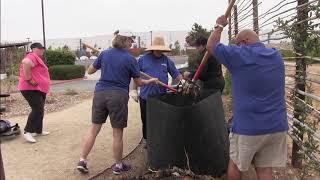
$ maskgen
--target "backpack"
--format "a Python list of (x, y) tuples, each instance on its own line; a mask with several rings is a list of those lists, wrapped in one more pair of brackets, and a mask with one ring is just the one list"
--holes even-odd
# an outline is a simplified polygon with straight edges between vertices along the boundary
[(0, 137), (9, 136), (16, 135), (20, 134), (20, 128), (18, 124), (17, 122), (14, 126), (13, 125), (12, 127), (10, 121), (6, 120), (0, 120)]

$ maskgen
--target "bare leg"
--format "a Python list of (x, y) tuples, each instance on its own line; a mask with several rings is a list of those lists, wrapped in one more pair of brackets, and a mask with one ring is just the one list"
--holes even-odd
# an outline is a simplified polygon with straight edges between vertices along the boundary
[(272, 180), (272, 168), (268, 167), (269, 168), (256, 168), (256, 172), (257, 174), (258, 180)]
[(119, 128), (113, 128), (113, 153), (115, 161), (117, 164), (121, 163), (122, 159), (123, 151), (123, 129)]
[(95, 142), (96, 137), (100, 131), (100, 130), (102, 126), (102, 124), (92, 124), (92, 125), (87, 133), (85, 138), (84, 141), (85, 141), (82, 152), (81, 156), (81, 160), (82, 159), (86, 160), (88, 155), (90, 152)]
[(240, 171), (234, 162), (230, 159), (228, 167), (227, 178), (227, 180), (241, 180), (241, 173)]

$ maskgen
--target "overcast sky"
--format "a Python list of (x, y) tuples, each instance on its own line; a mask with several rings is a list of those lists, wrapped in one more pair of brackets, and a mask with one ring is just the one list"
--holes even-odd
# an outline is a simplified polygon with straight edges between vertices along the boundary
[[(197, 22), (207, 28), (211, 28), (215, 23), (216, 18), (224, 12), (227, 6), (227, 0), (44, 0), (45, 8), (45, 12), (46, 34), (47, 38), (56, 38), (81, 37), (111, 34), (117, 29), (123, 29), (138, 32), (167, 30), (190, 30), (193, 23)], [(41, 0), (1, 0), (1, 41), (7, 41), (24, 40), (28, 37), (32, 39), (42, 39)], [(263, 3), (259, 10), (260, 12), (264, 12), (269, 8), (281, 1), (279, 0), (258, 0)]]

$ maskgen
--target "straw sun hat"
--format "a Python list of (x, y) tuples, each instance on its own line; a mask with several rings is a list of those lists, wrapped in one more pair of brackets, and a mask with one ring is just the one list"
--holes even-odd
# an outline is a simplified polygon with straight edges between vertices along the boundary
[(152, 45), (145, 50), (148, 51), (156, 50), (160, 51), (169, 52), (172, 50), (170, 49), (169, 48), (165, 46), (164, 38), (162, 37), (155, 37), (152, 42)]

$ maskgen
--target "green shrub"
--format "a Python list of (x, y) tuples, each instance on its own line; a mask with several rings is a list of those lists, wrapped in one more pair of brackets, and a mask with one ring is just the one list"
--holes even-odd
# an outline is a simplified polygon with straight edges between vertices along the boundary
[(195, 51), (192, 52), (189, 52), (188, 57), (188, 65), (190, 70), (196, 70), (200, 64), (202, 59), (201, 56), (202, 55)]
[(45, 56), (47, 64), (50, 68), (50, 66), (59, 65), (74, 65), (75, 63), (76, 57), (75, 53), (72, 52), (68, 50), (64, 49), (59, 49), (57, 50), (48, 50), (45, 52)]
[(84, 77), (85, 73), (85, 66), (79, 65), (57, 65), (49, 67), (49, 71), (51, 79), (54, 80), (66, 80), (80, 78)]
[(281, 50), (283, 49), (279, 50), (279, 51), (282, 55), (284, 57), (295, 57), (295, 52), (294, 54), (293, 50)]

